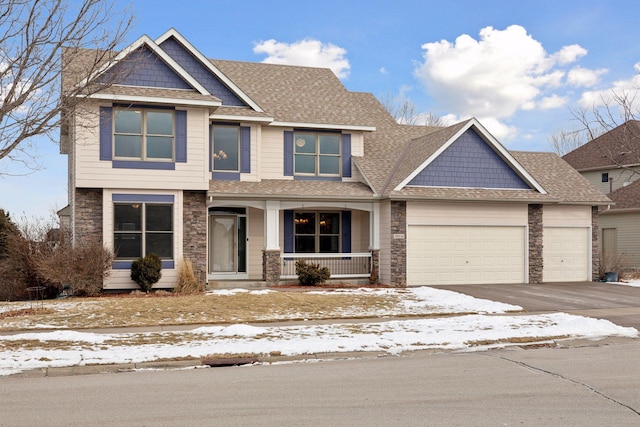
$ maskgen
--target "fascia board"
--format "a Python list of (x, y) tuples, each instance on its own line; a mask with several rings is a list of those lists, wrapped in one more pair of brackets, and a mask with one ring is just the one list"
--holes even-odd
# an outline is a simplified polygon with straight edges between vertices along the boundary
[(325, 129), (338, 130), (370, 131), (375, 131), (377, 127), (373, 126), (350, 125), (332, 124), (304, 123), (305, 122), (287, 122), (273, 121), (269, 126), (275, 126), (293, 128)]
[(253, 116), (231, 115), (223, 115), (211, 114), (209, 117), (210, 120), (242, 121), (245, 122), (254, 122), (269, 123), (273, 122), (273, 117), (257, 117)]
[(171, 37), (175, 37), (179, 42), (184, 47), (193, 55), (211, 72), (217, 77), (254, 110), (260, 112), (264, 112), (256, 103), (237, 86), (208, 59), (200, 52), (185, 38), (175, 29), (171, 28), (157, 39), (156, 42), (158, 45)]
[(155, 97), (131, 95), (122, 95), (100, 93), (86, 96), (85, 97), (92, 99), (96, 99), (116, 101), (125, 101), (137, 103), (156, 103), (193, 106), (218, 107), (222, 105), (220, 101), (201, 101), (184, 99), (167, 97)]

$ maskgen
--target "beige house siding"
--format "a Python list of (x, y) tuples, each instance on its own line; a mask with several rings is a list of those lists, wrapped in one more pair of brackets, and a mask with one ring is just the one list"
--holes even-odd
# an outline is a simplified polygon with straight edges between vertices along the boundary
[(385, 200), (380, 203), (380, 264), (379, 279), (381, 284), (389, 284), (391, 280), (390, 270), (391, 272), (391, 255), (390, 251), (391, 245), (391, 236), (390, 232), (391, 228), (391, 204), (389, 200)]
[(247, 268), (248, 278), (252, 280), (262, 280), (262, 251), (265, 247), (264, 238), (264, 211), (260, 209), (248, 208), (247, 211), (248, 216), (247, 221), (248, 232), (247, 261)]
[(209, 181), (208, 166), (208, 112), (203, 109), (192, 108), (187, 110), (187, 163), (175, 163), (175, 170), (171, 171), (164, 170), (130, 169), (112, 168), (112, 161), (101, 161), (99, 151), (99, 107), (98, 103), (92, 103), (81, 115), (84, 123), (75, 125), (76, 140), (75, 155), (75, 187), (96, 188), (128, 188), (134, 183), (137, 189), (174, 189), (207, 190)]
[(600, 249), (602, 249), (602, 229), (615, 229), (617, 236), (617, 252), (624, 255), (632, 266), (636, 268), (640, 268), (640, 224), (638, 212), (631, 212), (627, 213), (602, 213), (599, 215), (600, 235)]
[[(627, 184), (640, 178), (640, 166), (636, 166), (636, 167), (625, 169), (614, 168), (595, 171), (581, 172), (582, 175), (593, 185), (599, 190), (604, 193), (607, 194), (620, 188)], [(602, 182), (602, 173), (609, 173), (609, 178), (613, 182)]]
[(284, 177), (284, 172), (283, 168), (284, 162), (284, 128), (279, 128), (263, 127), (261, 131), (261, 139), (260, 143), (261, 149), (259, 162), (260, 174), (259, 179), (292, 179), (292, 177)]
[(528, 225), (528, 216), (527, 205), (521, 204), (504, 204), (500, 203), (492, 204), (429, 202), (407, 202), (407, 225), (469, 225), (524, 226)]
[(250, 173), (240, 173), (240, 181), (258, 181), (260, 174), (260, 165), (259, 161), (260, 157), (261, 147), (260, 141), (261, 137), (261, 126), (242, 123), (241, 126), (245, 126), (250, 128), (250, 151), (251, 155), (250, 160)]
[(556, 205), (543, 205), (543, 225), (546, 227), (550, 226), (559, 227), (591, 227), (591, 206)]

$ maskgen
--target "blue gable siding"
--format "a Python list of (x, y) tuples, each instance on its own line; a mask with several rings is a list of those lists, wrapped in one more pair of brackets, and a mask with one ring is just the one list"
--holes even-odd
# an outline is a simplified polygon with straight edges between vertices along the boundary
[(241, 100), (230, 90), (197, 59), (192, 55), (172, 37), (163, 42), (160, 46), (168, 55), (178, 63), (193, 77), (212, 94), (222, 100), (224, 106), (246, 106), (246, 104)]
[(119, 84), (137, 86), (177, 89), (194, 89), (185, 81), (161, 59), (153, 52), (147, 48), (143, 47), (129, 54), (125, 60), (116, 65), (105, 73), (107, 80), (115, 73), (122, 73), (123, 78), (119, 79)]
[(483, 188), (520, 189), (526, 189), (530, 188), (504, 160), (474, 131), (469, 129), (455, 141), (430, 164), (411, 181), (408, 185), (423, 186), (448, 187)]

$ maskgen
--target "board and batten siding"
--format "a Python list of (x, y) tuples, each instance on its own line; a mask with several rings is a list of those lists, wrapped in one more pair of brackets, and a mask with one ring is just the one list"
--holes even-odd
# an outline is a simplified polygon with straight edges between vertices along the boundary
[[(174, 220), (173, 251), (175, 264), (175, 268), (171, 269), (167, 268), (162, 268), (162, 276), (159, 282), (153, 288), (173, 288), (177, 282), (178, 276), (178, 265), (183, 256), (183, 195), (182, 191), (178, 191), (160, 190), (160, 191), (121, 189), (104, 189), (103, 194), (103, 243), (107, 248), (114, 249), (114, 227), (113, 194), (119, 194), (123, 193), (141, 195), (172, 195), (174, 198), (173, 210)], [(112, 269), (109, 275), (104, 281), (104, 290), (117, 289), (129, 289), (134, 290), (139, 288), (137, 284), (130, 279), (130, 269)]]
[(80, 112), (77, 117), (83, 120), (83, 125), (76, 125), (74, 130), (75, 134), (75, 186), (83, 188), (114, 188), (207, 190), (209, 185), (208, 162), (208, 110), (197, 108), (187, 109), (187, 163), (175, 162), (175, 170), (132, 169), (128, 168), (112, 168), (112, 160), (100, 160), (99, 127), (99, 104), (93, 104), (87, 107), (87, 111)]
[(625, 213), (613, 211), (609, 213), (601, 213), (599, 216), (600, 240), (600, 250), (602, 250), (602, 229), (616, 229), (616, 250), (618, 254), (622, 254), (633, 267), (640, 268), (640, 212), (629, 212)]

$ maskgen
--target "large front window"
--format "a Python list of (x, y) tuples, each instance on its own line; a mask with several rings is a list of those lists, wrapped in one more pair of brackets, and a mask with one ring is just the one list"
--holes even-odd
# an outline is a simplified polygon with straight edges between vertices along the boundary
[(294, 231), (295, 253), (336, 253), (340, 252), (340, 213), (334, 212), (295, 212), (294, 221)]
[(215, 126), (213, 129), (213, 171), (235, 172), (239, 171), (239, 164), (240, 128), (231, 126)]
[(341, 154), (341, 135), (337, 133), (295, 132), (294, 137), (294, 171), (296, 175), (325, 176), (340, 176)]
[(114, 207), (114, 246), (116, 254), (116, 259), (137, 259), (153, 252), (163, 259), (173, 259), (173, 205), (169, 204), (143, 203), (116, 203)]
[(114, 109), (114, 158), (118, 159), (135, 160), (170, 161), (174, 159), (174, 113), (170, 110), (124, 109)]

